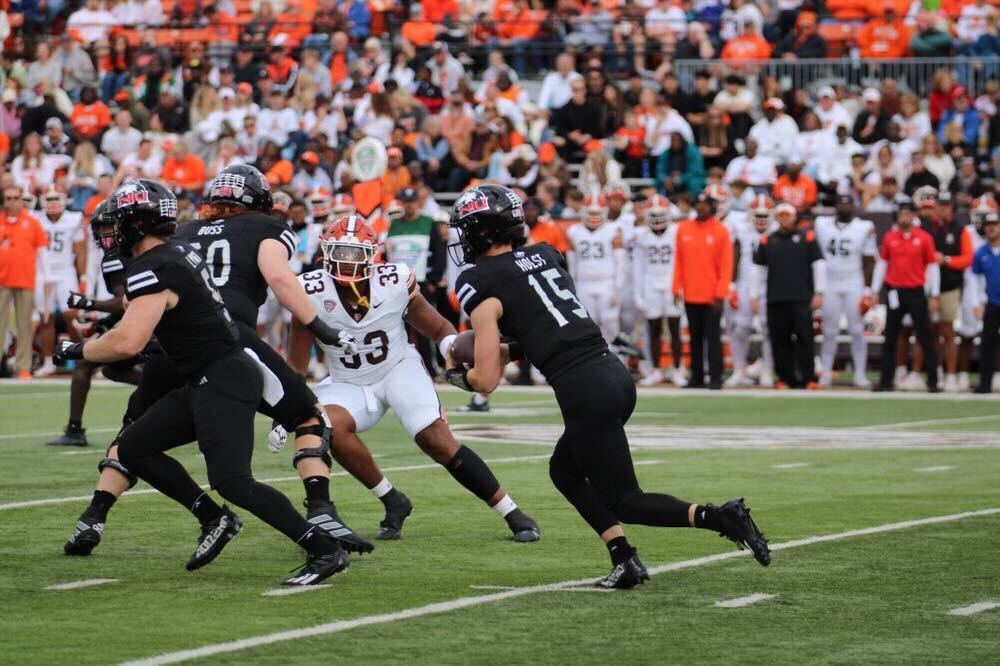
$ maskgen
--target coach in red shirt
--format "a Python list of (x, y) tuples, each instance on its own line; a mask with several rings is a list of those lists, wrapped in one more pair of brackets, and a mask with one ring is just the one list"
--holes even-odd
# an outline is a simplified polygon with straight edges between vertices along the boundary
[(872, 286), (873, 293), (878, 295), (884, 282), (887, 289), (887, 312), (881, 360), (881, 378), (872, 391), (892, 391), (897, 339), (905, 314), (911, 315), (915, 334), (925, 353), (924, 365), (927, 376), (928, 392), (939, 393), (935, 348), (931, 340), (930, 313), (937, 311), (939, 305), (940, 273), (934, 239), (930, 234), (914, 225), (916, 217), (912, 201), (899, 203), (896, 226), (883, 238), (880, 254), (880, 259), (875, 268)]

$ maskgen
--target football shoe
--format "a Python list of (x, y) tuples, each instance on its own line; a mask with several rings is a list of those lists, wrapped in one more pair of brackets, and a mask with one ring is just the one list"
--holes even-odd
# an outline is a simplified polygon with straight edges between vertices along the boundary
[(72, 425), (66, 425), (63, 435), (46, 443), (50, 446), (69, 446), (86, 447), (88, 444), (84, 428)]
[(186, 564), (187, 571), (194, 571), (212, 562), (222, 551), (227, 544), (238, 535), (242, 528), (242, 520), (225, 505), (224, 505), (218, 518), (202, 526), (196, 549)]
[(326, 504), (310, 509), (307, 513), (306, 518), (308, 522), (322, 530), (328, 535), (339, 542), (344, 549), (350, 552), (362, 553), (371, 553), (374, 549), (374, 545), (355, 532), (344, 523), (337, 513), (333, 504)]
[(648, 571), (636, 551), (630, 559), (623, 563), (614, 565), (608, 575), (596, 581), (595, 586), (604, 589), (631, 589), (650, 579)]
[(519, 543), (524, 543), (538, 541), (540, 538), (540, 531), (535, 521), (518, 507), (505, 516), (505, 520), (512, 532), (512, 540)]
[(397, 540), (401, 538), (401, 531), (404, 521), (412, 512), (413, 506), (409, 499), (402, 493), (394, 489), (393, 496), (386, 505), (385, 517), (380, 523), (380, 527), (375, 538), (379, 540)]
[(738, 498), (730, 501), (717, 508), (718, 518), (721, 527), (720, 535), (731, 540), (742, 549), (749, 549), (759, 563), (763, 566), (769, 566), (771, 559), (767, 539), (750, 516), (750, 510), (745, 504), (743, 498)]
[(311, 554), (307, 555), (306, 563), (295, 575), (282, 581), (282, 585), (297, 586), (303, 586), (316, 585), (328, 578), (349, 568), (350, 561), (346, 552), (335, 539), (335, 551), (331, 553), (320, 555)]
[(104, 522), (96, 520), (88, 516), (86, 511), (79, 518), (72, 535), (64, 545), (64, 551), (65, 555), (80, 556), (90, 555), (93, 549), (100, 543), (104, 529)]

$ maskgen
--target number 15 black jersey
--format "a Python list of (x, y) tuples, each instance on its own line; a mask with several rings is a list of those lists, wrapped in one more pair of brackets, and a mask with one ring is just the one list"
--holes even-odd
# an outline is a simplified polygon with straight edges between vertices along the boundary
[(174, 237), (192, 245), (204, 259), (227, 308), (236, 321), (251, 327), (256, 327), (258, 310), (267, 298), (267, 284), (260, 272), (257, 261), (260, 242), (269, 239), (279, 240), (286, 248), (290, 259), (295, 253), (298, 239), (286, 224), (273, 217), (257, 213), (250, 213), (223, 219), (190, 222), (179, 227)]
[(456, 295), (465, 312), (470, 315), (477, 306), (489, 298), (498, 298), (504, 311), (498, 326), (502, 334), (519, 342), (527, 358), (550, 380), (564, 370), (607, 352), (607, 346), (600, 330), (576, 297), (574, 284), (562, 263), (562, 255), (548, 244), (540, 243), (499, 255), (481, 257), (476, 264), (460, 274), (456, 284)]

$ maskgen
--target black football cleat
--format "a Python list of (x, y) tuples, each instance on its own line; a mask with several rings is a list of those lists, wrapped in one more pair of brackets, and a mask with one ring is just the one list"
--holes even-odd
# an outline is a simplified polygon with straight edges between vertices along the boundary
[(614, 352), (623, 356), (634, 358), (643, 358), (645, 353), (633, 343), (629, 336), (624, 333), (619, 333), (609, 345)]
[(393, 498), (386, 506), (385, 518), (380, 522), (380, 527), (375, 538), (379, 540), (397, 540), (401, 538), (401, 531), (404, 521), (412, 512), (413, 506), (410, 500), (402, 493), (393, 488)]
[(759, 563), (763, 566), (769, 566), (771, 559), (767, 539), (750, 516), (750, 510), (745, 504), (743, 498), (739, 498), (726, 503), (717, 509), (718, 517), (722, 527), (720, 535), (729, 539), (738, 545), (742, 549), (749, 549)]
[(521, 543), (526, 543), (540, 540), (540, 531), (535, 521), (518, 508), (507, 514), (505, 519), (512, 533), (511, 539), (516, 542)]
[(344, 549), (348, 551), (362, 554), (371, 552), (375, 549), (373, 544), (355, 532), (342, 521), (332, 504), (311, 509), (307, 512), (306, 519), (312, 525), (316, 526), (328, 535), (339, 542)]
[(222, 551), (227, 544), (238, 535), (242, 528), (242, 522), (239, 517), (230, 510), (226, 504), (222, 508), (222, 513), (216, 520), (202, 525), (202, 530), (198, 540), (196, 550), (186, 564), (187, 571), (194, 571), (212, 562)]
[(488, 413), (490, 410), (490, 404), (488, 400), (478, 403), (473, 398), (469, 403), (458, 408), (458, 411), (466, 413)]
[(346, 551), (341, 547), (340, 542), (334, 539), (336, 550), (332, 553), (320, 555), (308, 554), (305, 565), (293, 576), (283, 581), (281, 585), (300, 586), (317, 585), (326, 579), (349, 568), (350, 561)]
[(100, 543), (105, 525), (102, 521), (95, 520), (84, 513), (78, 520), (73, 533), (64, 546), (64, 554), (75, 556), (85, 556), (90, 555), (94, 548)]
[(648, 571), (636, 551), (631, 558), (625, 562), (614, 566), (608, 575), (596, 581), (595, 586), (604, 589), (631, 589), (650, 579)]
[(87, 429), (72, 425), (66, 425), (63, 435), (46, 443), (49, 446), (65, 446), (88, 447), (88, 442), (85, 433)]

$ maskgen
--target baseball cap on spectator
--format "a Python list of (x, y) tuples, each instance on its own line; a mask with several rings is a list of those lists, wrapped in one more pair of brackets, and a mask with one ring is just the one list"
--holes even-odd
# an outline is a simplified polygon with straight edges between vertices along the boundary
[(235, 99), (235, 93), (233, 89), (228, 87), (220, 89), (218, 95), (220, 99)]
[(56, 117), (51, 117), (45, 121), (45, 129), (51, 129), (49, 128), (58, 129), (62, 129), (63, 126), (61, 121)]
[(763, 106), (764, 109), (768, 109), (783, 110), (785, 107), (784, 102), (779, 98), (775, 97), (771, 97), (764, 101)]
[(300, 159), (305, 163), (313, 165), (318, 165), (320, 162), (319, 156), (313, 151), (306, 151), (301, 154)]
[(831, 98), (836, 96), (835, 90), (832, 86), (826, 85), (820, 88), (818, 92), (818, 98), (832, 97)]
[(131, 94), (126, 90), (120, 90), (114, 97), (114, 101), (120, 103), (127, 103), (131, 101)]
[(416, 201), (418, 198), (418, 194), (416, 189), (412, 187), (405, 187), (397, 192), (396, 198), (401, 201)]
[(797, 215), (797, 211), (794, 205), (786, 202), (783, 202), (776, 205), (774, 209), (774, 213), (776, 216), (783, 213), (789, 213), (793, 215)]
[(881, 102), (881, 94), (876, 88), (869, 87), (864, 90), (862, 94), (862, 98), (864, 102), (868, 102), (875, 103)]
[(886, 183), (899, 184), (895, 176), (888, 174), (881, 176), (881, 184), (885, 185)]
[(951, 92), (952, 100), (956, 100), (962, 97), (966, 97), (970, 96), (966, 87), (960, 85), (954, 87)]

